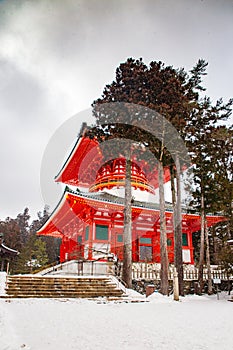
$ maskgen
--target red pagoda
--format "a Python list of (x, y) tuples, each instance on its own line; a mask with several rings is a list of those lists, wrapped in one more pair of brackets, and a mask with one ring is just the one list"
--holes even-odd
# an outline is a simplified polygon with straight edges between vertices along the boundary
[[(78, 139), (65, 164), (54, 180), (67, 185), (60, 201), (48, 220), (37, 234), (42, 235), (60, 237), (62, 241), (60, 248), (60, 262), (76, 259), (97, 260), (105, 257), (109, 254), (115, 254), (121, 261), (123, 257), (123, 233), (124, 211), (124, 200), (123, 196), (125, 179), (125, 160), (122, 156), (115, 159), (104, 160), (100, 145), (96, 139), (87, 137), (83, 133)], [(148, 171), (147, 161), (132, 161), (131, 163), (131, 182), (134, 199), (132, 205), (132, 258), (134, 262), (160, 262), (160, 238), (159, 205), (154, 202), (155, 191), (158, 186), (157, 169)], [(192, 233), (200, 230), (200, 215), (190, 214), (184, 212), (182, 215), (183, 263), (194, 264)], [(174, 262), (174, 253), (173, 214), (171, 204), (166, 203), (167, 240), (169, 261)], [(224, 217), (216, 216), (207, 216), (207, 225), (211, 226), (224, 219)], [(164, 168), (164, 183), (169, 181), (169, 170)]]

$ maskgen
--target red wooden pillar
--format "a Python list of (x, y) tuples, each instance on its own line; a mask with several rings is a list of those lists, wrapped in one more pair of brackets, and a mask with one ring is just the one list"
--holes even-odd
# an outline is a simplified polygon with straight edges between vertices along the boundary
[(169, 263), (174, 263), (174, 232), (167, 234), (167, 247)]
[(62, 242), (60, 246), (60, 261), (61, 263), (65, 261), (65, 236), (62, 237)]
[(84, 250), (85, 240), (86, 224), (83, 220), (82, 222), (82, 237), (81, 252), (81, 257), (85, 258), (84, 257)]
[(192, 232), (190, 229), (188, 232), (188, 238), (190, 253), (191, 262), (189, 263), (194, 264), (194, 249), (193, 245)]
[(112, 253), (116, 254), (116, 246), (115, 248), (116, 243), (116, 239), (114, 229), (114, 221), (115, 215), (111, 215), (110, 219), (109, 228), (109, 240), (110, 244), (109, 251)]
[(160, 234), (157, 229), (157, 224), (155, 224), (154, 227), (154, 233), (152, 237), (152, 261), (156, 263), (159, 263), (160, 261)]
[(94, 218), (92, 214), (91, 216), (91, 222), (89, 228), (90, 226), (89, 232), (88, 249), (88, 260), (92, 260), (93, 256), (93, 243), (95, 236), (94, 238), (95, 232), (95, 227)]
[(134, 262), (138, 261), (139, 252), (138, 251), (137, 236), (136, 225), (133, 221), (132, 226), (132, 261)]

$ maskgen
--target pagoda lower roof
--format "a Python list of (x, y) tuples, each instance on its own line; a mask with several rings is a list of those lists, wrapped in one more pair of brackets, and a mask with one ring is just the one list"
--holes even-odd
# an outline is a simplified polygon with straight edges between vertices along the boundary
[(1, 245), (0, 243), (0, 257), (5, 256), (15, 256), (19, 254), (19, 252), (6, 246), (2, 243)]
[[(88, 220), (88, 213), (93, 215), (98, 211), (106, 212), (110, 215), (122, 214), (124, 209), (124, 198), (120, 197), (104, 192), (98, 192), (94, 193), (77, 191), (73, 191), (67, 187), (64, 192), (60, 201), (47, 221), (36, 234), (41, 235), (47, 235), (55, 237), (63, 237), (64, 233), (64, 228), (68, 226), (71, 222), (77, 221), (77, 218), (84, 221)], [(156, 220), (154, 220), (159, 226), (159, 217), (160, 213), (159, 204), (139, 201), (134, 201), (132, 204), (132, 219), (138, 218), (139, 216), (144, 217), (152, 216)], [(182, 224), (189, 227), (192, 232), (199, 231), (200, 229), (200, 222), (201, 220), (200, 215), (196, 214), (187, 213), (183, 207), (182, 214)], [(206, 221), (208, 226), (212, 226), (217, 223), (226, 220), (224, 216), (218, 215), (206, 215)], [(173, 215), (172, 204), (165, 202), (165, 214), (167, 219), (170, 223), (170, 229), (172, 226), (172, 219)]]

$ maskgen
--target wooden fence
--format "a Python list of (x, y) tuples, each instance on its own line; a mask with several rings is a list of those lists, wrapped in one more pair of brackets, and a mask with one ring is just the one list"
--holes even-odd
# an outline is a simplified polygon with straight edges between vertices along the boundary
[[(151, 280), (160, 280), (160, 268), (159, 264), (139, 263), (133, 263), (132, 270), (132, 278), (136, 280), (140, 279)], [(198, 278), (198, 268), (194, 267), (190, 265), (184, 265), (184, 280), (197, 280)], [(216, 267), (211, 267), (211, 278), (214, 279), (228, 280), (228, 279), (233, 277), (233, 276), (227, 276), (227, 272)], [(173, 278), (173, 267), (172, 265), (169, 269), (169, 279), (172, 280)], [(203, 275), (204, 280), (208, 280), (207, 270), (208, 269), (204, 268)]]
[[(78, 261), (74, 260), (65, 263), (50, 267), (38, 273), (43, 275), (57, 273), (64, 273), (78, 275), (101, 275), (105, 274), (114, 275), (121, 277), (122, 273), (122, 262), (116, 266), (113, 262), (93, 261)], [(160, 264), (151, 263), (136, 262), (132, 264), (132, 278), (135, 280), (156, 280), (160, 281)], [(184, 280), (189, 281), (198, 281), (198, 269), (192, 265), (184, 265)], [(216, 266), (211, 266), (211, 276), (213, 280), (217, 278), (225, 281), (229, 279), (229, 277), (233, 280), (233, 275), (227, 277), (227, 273)], [(170, 264), (169, 271), (169, 279), (172, 280), (174, 267)], [(208, 279), (207, 273), (207, 269), (205, 267), (204, 270), (203, 276), (204, 280)]]

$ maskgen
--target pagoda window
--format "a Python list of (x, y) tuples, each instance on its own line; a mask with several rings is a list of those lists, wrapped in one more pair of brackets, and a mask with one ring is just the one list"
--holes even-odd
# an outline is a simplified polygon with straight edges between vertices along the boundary
[(145, 244), (151, 244), (152, 242), (151, 238), (145, 237), (141, 237), (140, 239), (140, 243)]
[(118, 234), (117, 237), (117, 242), (119, 242), (119, 243), (123, 242), (123, 235), (122, 234)]
[(172, 246), (172, 239), (168, 238), (167, 241), (167, 246)]
[(187, 233), (182, 233), (182, 246), (188, 246), (188, 238)]
[(102, 240), (107, 241), (108, 239), (108, 226), (104, 225), (96, 225), (96, 240)]
[(87, 226), (85, 230), (85, 240), (87, 241), (89, 237), (89, 226)]
[(80, 245), (82, 242), (82, 237), (83, 236), (79, 235), (77, 237), (77, 241)]

